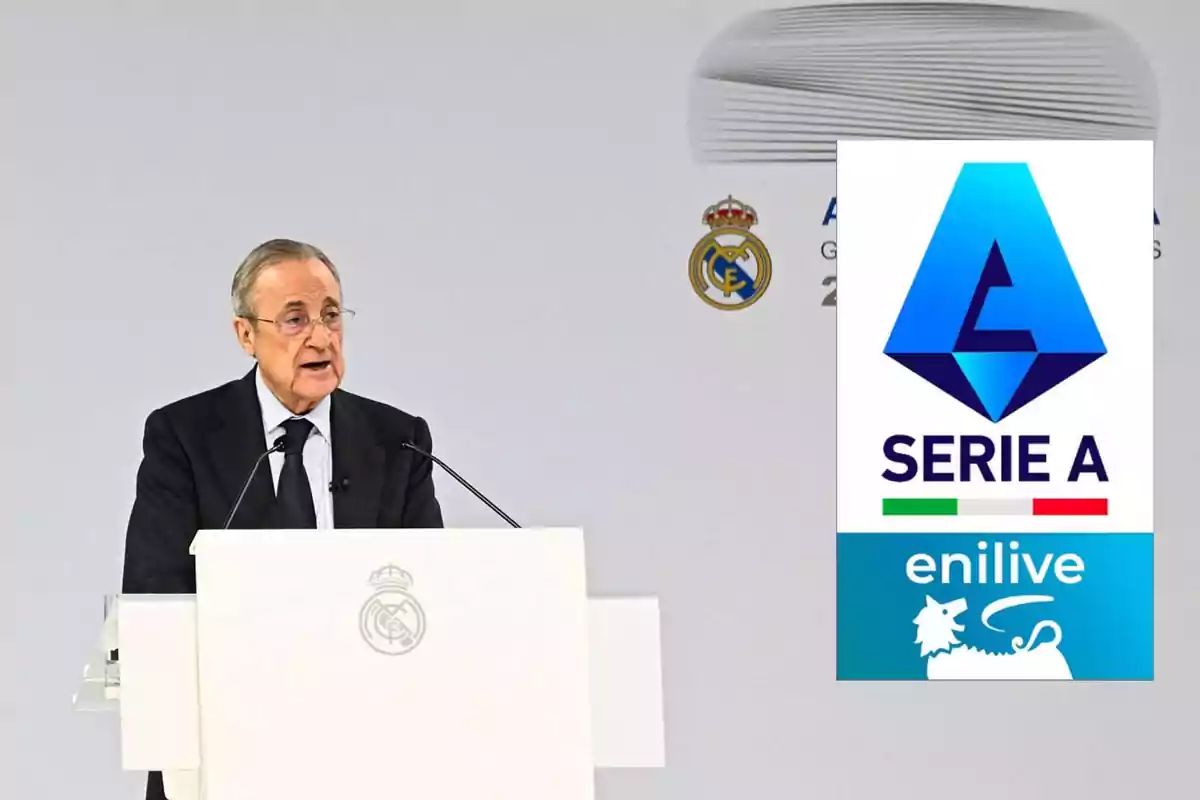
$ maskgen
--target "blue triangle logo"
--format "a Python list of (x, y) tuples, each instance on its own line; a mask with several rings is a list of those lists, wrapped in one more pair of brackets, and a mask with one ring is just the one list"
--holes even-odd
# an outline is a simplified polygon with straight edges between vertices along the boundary
[(954, 359), (992, 421), (997, 421), (1003, 417), (1006, 409), (1037, 358), (1037, 354), (1032, 352), (961, 352), (953, 354)]
[(1028, 166), (1023, 163), (966, 163), (961, 170), (884, 349), (884, 353), (974, 411), (997, 423), (1107, 353), (1106, 348)]

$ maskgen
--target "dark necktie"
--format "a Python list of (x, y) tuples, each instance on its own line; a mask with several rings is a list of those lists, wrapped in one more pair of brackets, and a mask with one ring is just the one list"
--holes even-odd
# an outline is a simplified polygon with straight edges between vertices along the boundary
[(308, 476), (303, 463), (303, 448), (314, 426), (310, 420), (294, 418), (283, 422), (282, 426), (285, 430), (284, 461), (278, 482), (277, 500), (281, 526), (286, 529), (316, 529), (316, 519), (314, 501)]

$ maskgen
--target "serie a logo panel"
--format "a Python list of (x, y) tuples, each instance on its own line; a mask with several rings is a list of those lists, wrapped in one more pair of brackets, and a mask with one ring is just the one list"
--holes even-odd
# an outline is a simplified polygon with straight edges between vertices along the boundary
[[(1057, 536), (1029, 543), (1030, 536), (1083, 535), (1092, 562), (1113, 563), (1107, 550), (1150, 547), (1153, 525), (1153, 154), (1150, 142), (839, 142), (839, 292), (837, 378), (837, 513), (839, 544), (839, 677), (932, 678), (913, 666), (899, 648), (886, 658), (863, 643), (885, 630), (865, 614), (842, 616), (858, 593), (882, 595), (879, 615), (905, 613), (919, 653), (961, 653), (952, 677), (1019, 678), (1022, 670), (997, 670), (981, 656), (963, 673), (972, 646), (954, 638), (961, 629), (987, 634), (998, 618), (1019, 616), (1024, 605), (1053, 604), (1045, 623), (992, 653), (1015, 658), (1072, 647), (1060, 617), (1085, 633), (1107, 587), (1126, 586), (1125, 594), (1149, 597), (1153, 578), (1149, 560), (1131, 557), (1126, 566), (1063, 590), (986, 596), (964, 590), (949, 571), (938, 570), (916, 585), (892, 562), (906, 551), (933, 559), (973, 548), (922, 538), (937, 534), (974, 538), (985, 555), (1002, 539), (1021, 551), (995, 556), (1000, 564), (1020, 569)], [(1114, 616), (1113, 645), (1143, 648), (1130, 658), (1082, 668), (1091, 678), (1142, 679), (1150, 676), (1152, 617), (1147, 607)], [(888, 570), (872, 575), (866, 546), (886, 551)], [(851, 654), (867, 652), (875, 666), (869, 676)], [(1057, 677), (1081, 675), (1073, 666), (1059, 670)]]

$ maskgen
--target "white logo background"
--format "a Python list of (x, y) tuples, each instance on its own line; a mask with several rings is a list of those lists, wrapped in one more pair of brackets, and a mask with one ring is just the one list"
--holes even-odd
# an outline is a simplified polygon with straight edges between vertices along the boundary
[[(1151, 142), (842, 142), (838, 154), (837, 465), (837, 530), (842, 532), (941, 531), (1017, 532), (1032, 531), (1153, 531), (1153, 151)], [(999, 423), (992, 423), (882, 353), (963, 161), (1027, 161), (1109, 353)], [(920, 436), (935, 434), (1013, 435), (1014, 466), (1018, 434), (1050, 434), (1052, 445), (1033, 448), (1049, 457), (1036, 468), (1051, 475), (1051, 482), (985, 482), (975, 473), (969, 482), (895, 483), (881, 477), (892, 464), (883, 455), (883, 442), (894, 433), (919, 438), (910, 453), (920, 456)], [(883, 517), (882, 497), (1032, 498), (1109, 497), (1108, 517), (975, 516), (971, 517)], [(1083, 434), (1094, 435), (1110, 480), (1103, 484), (1089, 473), (1073, 484), (1065, 480)]]

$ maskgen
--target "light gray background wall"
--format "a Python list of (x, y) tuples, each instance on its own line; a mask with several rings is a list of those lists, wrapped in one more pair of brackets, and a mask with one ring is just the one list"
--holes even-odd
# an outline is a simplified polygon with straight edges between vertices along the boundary
[[(428, 417), (437, 451), (523, 523), (586, 526), (593, 593), (656, 593), (663, 599), (669, 771), (601, 775), (600, 798), (1094, 798), (1190, 796), (1197, 698), (1194, 686), (1197, 546), (1189, 512), (1195, 447), (1191, 201), (1198, 176), (1194, 9), (1168, 0), (1074, 3), (1118, 21), (1145, 49), (1158, 76), (1162, 111), (1157, 198), (1165, 256), (1157, 264), (1158, 681), (1151, 685), (834, 684), (833, 309), (822, 308), (821, 216), (834, 187), (832, 167), (702, 167), (690, 159), (686, 120), (687, 81), (700, 49), (735, 17), (768, 4), (739, 0), (563, 2), (205, 2), (164, 10), (149, 2), (8, 2), (0, 13), (0, 227), (5, 297), (4, 459), (0, 459), (0, 798), (136, 798), (143, 776), (120, 773), (116, 719), (73, 714), (68, 703), (99, 622), (102, 594), (116, 588), (144, 416), (155, 406), (238, 376), (248, 367), (228, 328), (228, 280), (241, 255), (263, 238), (286, 235), (319, 242), (343, 265), (348, 304), (360, 312), (348, 342), (347, 387)], [(713, 311), (690, 292), (685, 268), (704, 207), (731, 192), (757, 207), (777, 269), (768, 295), (747, 312)], [(448, 525), (493, 525), (488, 511), (439, 475)]]

